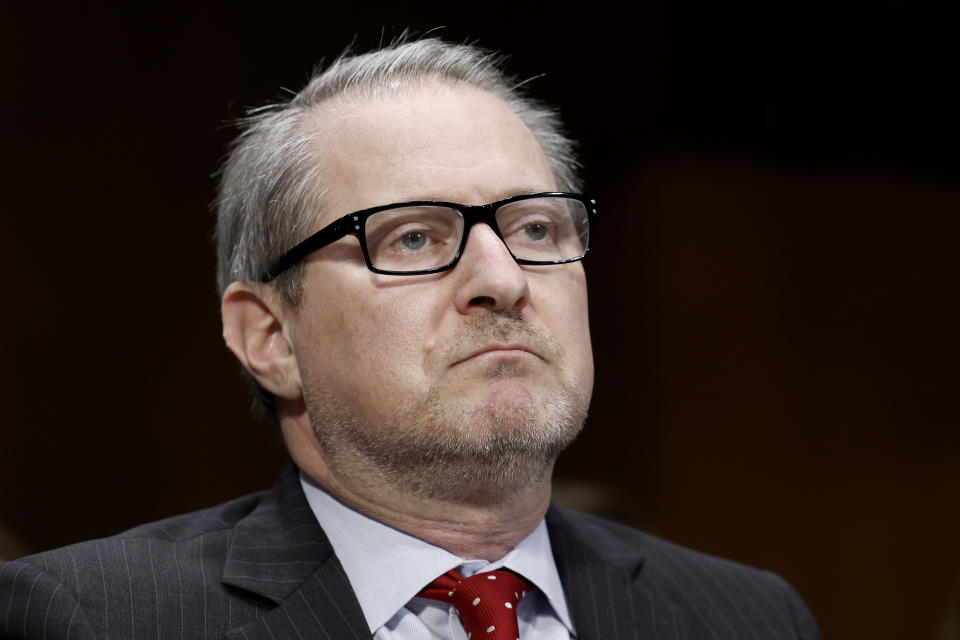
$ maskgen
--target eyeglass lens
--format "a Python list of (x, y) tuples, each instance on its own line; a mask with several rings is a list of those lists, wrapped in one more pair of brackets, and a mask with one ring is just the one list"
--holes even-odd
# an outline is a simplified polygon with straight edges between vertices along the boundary
[[(421, 271), (447, 266), (454, 259), (463, 234), (464, 222), (462, 215), (457, 210), (435, 206), (412, 206), (386, 210), (372, 215), (367, 219), (365, 230), (367, 249), (373, 267), (387, 271)], [(584, 254), (589, 243), (588, 213), (581, 202), (572, 198), (544, 197), (517, 201), (500, 207), (495, 216), (499, 230), (510, 252), (518, 259), (544, 263), (579, 258)]]

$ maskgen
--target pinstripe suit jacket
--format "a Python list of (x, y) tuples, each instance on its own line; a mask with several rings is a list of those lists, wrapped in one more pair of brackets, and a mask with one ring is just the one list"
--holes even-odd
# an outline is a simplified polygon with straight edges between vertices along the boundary
[[(223, 638), (254, 640), (309, 639), (357, 639), (370, 637), (363, 614), (335, 554), (304, 498), (295, 467), (290, 466), (270, 492), (248, 496), (211, 509), (145, 525), (111, 538), (91, 541), (0, 564), (0, 638), (116, 638)], [(716, 639), (820, 638), (815, 624), (802, 600), (786, 583), (774, 575), (680, 548), (632, 529), (581, 514), (552, 508), (546, 516), (551, 542), (578, 639)]]

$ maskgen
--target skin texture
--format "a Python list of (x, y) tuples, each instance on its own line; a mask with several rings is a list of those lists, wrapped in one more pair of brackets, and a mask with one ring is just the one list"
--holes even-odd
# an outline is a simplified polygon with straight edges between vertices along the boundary
[[(348, 236), (308, 257), (303, 298), (297, 308), (286, 307), (267, 285), (234, 282), (223, 297), (224, 334), (228, 345), (264, 387), (275, 394), (286, 445), (298, 466), (343, 502), (386, 523), (466, 557), (497, 559), (533, 530), (549, 505), (551, 471), (557, 454), (577, 434), (585, 416), (593, 381), (585, 276), (581, 263), (544, 267), (520, 267), (488, 226), (473, 227), (463, 255), (454, 270), (426, 276), (382, 276), (367, 270), (357, 239)], [(500, 99), (474, 88), (450, 86), (431, 81), (395, 90), (363, 102), (341, 97), (316, 112), (317, 142), (328, 193), (315, 229), (348, 212), (382, 204), (423, 199), (482, 204), (517, 194), (556, 190), (554, 179), (533, 136)]]

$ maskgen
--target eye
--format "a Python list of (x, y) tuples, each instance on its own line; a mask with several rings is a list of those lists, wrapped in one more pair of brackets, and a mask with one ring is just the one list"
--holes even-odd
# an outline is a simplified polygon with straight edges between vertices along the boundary
[(375, 213), (366, 220), (365, 239), (368, 257), (373, 267), (390, 271), (405, 272), (439, 267), (452, 260), (458, 248), (463, 225), (463, 218), (456, 210), (432, 205), (400, 206)]
[(425, 247), (428, 241), (428, 236), (423, 232), (417, 231), (415, 232), (409, 232), (399, 237), (396, 241), (403, 250), (414, 251), (419, 250)]
[(527, 238), (534, 241), (543, 241), (548, 235), (548, 230), (547, 226), (541, 223), (533, 223), (524, 226), (523, 231)]
[(514, 221), (508, 228), (501, 228), (509, 244), (531, 245), (544, 245), (555, 241), (556, 227), (552, 221), (543, 215), (528, 215), (523, 219)]

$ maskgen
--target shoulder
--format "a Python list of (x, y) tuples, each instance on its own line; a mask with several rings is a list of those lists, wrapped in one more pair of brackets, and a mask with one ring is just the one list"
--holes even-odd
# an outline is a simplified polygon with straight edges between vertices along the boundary
[(561, 523), (568, 535), (572, 535), (583, 541), (591, 541), (592, 546), (599, 551), (621, 554), (629, 550), (641, 555), (646, 569), (661, 565), (672, 566), (676, 569), (689, 568), (699, 571), (726, 573), (727, 572), (754, 574), (763, 573), (754, 568), (676, 544), (627, 525), (607, 520), (596, 516), (564, 509), (556, 509), (555, 522)]
[[(184, 565), (194, 566), (201, 555), (215, 555), (228, 542), (237, 523), (255, 508), (264, 494), (258, 493), (242, 497), (214, 507), (169, 518), (142, 525), (110, 537), (86, 541), (25, 557), (18, 562), (36, 566), (57, 577), (74, 582), (92, 574), (110, 576), (118, 572), (137, 571), (142, 564), (153, 565), (182, 561)], [(4, 574), (11, 570), (6, 567)]]
[(555, 555), (579, 553), (595, 562), (610, 566), (628, 568), (634, 587), (671, 605), (672, 610), (685, 620), (688, 628), (729, 627), (735, 637), (741, 624), (751, 628), (785, 629), (796, 630), (796, 637), (792, 634), (783, 637), (820, 638), (815, 622), (804, 601), (786, 581), (774, 573), (684, 547), (637, 529), (589, 515), (553, 507), (547, 517)]
[(668, 573), (673, 580), (680, 580), (687, 575), (736, 575), (751, 580), (768, 581), (773, 574), (752, 567), (678, 545), (638, 529), (591, 515), (564, 509), (554, 509), (552, 514), (554, 527), (561, 530), (568, 543), (570, 538), (589, 544), (600, 556), (612, 560), (634, 553), (641, 564), (643, 572), (658, 575)]
[[(57, 629), (76, 639), (107, 633), (112, 621), (108, 611), (149, 609), (161, 614), (166, 606), (188, 611), (191, 597), (208, 595), (208, 586), (219, 582), (219, 576), (235, 526), (260, 503), (263, 494), (252, 494), (215, 507), (146, 524), (111, 537), (87, 541), (29, 556), (0, 565), (0, 592), (9, 596), (0, 605), (7, 608), (0, 620), (0, 637), (57, 636)], [(189, 627), (190, 621), (184, 620), (184, 628)], [(120, 631), (125, 625), (113, 627)]]

